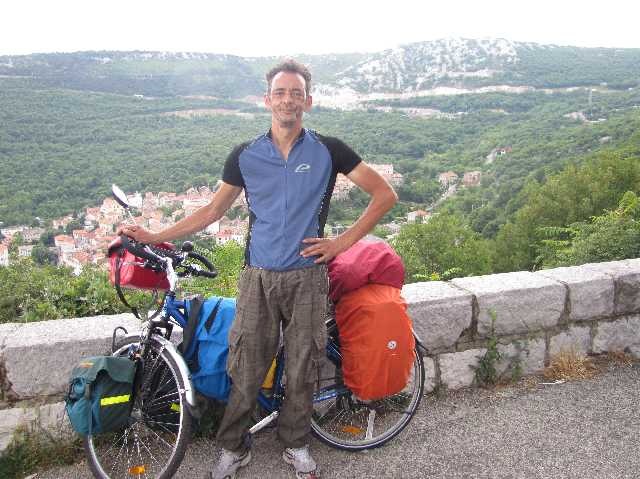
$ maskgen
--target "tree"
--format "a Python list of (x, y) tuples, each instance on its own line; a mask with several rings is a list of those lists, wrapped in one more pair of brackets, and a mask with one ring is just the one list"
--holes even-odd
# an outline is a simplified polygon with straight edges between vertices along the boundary
[(18, 254), (18, 248), (24, 244), (24, 240), (23, 235), (19, 232), (13, 236), (9, 248), (9, 253), (13, 259), (17, 258)]
[(393, 241), (393, 245), (404, 260), (406, 273), (406, 278), (408, 282), (433, 279), (444, 279), (489, 273), (491, 269), (490, 255), (487, 243), (457, 215), (438, 214), (424, 224), (416, 224), (404, 226), (398, 235)]
[(522, 191), (520, 201), (523, 205), (501, 229), (496, 236), (494, 265), (497, 271), (530, 270), (538, 266), (537, 260), (544, 241), (549, 240), (547, 227), (563, 227), (587, 221), (593, 216), (600, 215), (605, 211), (616, 207), (619, 200), (626, 191), (640, 191), (640, 155), (632, 148), (625, 150), (612, 151), (593, 156), (581, 166), (570, 165), (558, 174), (548, 177), (546, 183), (541, 185), (534, 181), (529, 183)]
[(575, 223), (565, 228), (546, 228), (549, 238), (541, 243), (539, 260), (545, 267), (551, 267), (567, 265), (578, 265), (591, 262), (612, 261), (640, 257), (640, 200), (634, 192), (628, 191), (623, 195), (617, 208), (594, 217), (588, 222)]
[(185, 290), (191, 293), (197, 293), (207, 297), (213, 294), (228, 297), (235, 297), (237, 294), (237, 284), (241, 269), (244, 263), (244, 247), (234, 241), (230, 241), (222, 245), (217, 245), (211, 240), (196, 240), (195, 245), (198, 252), (210, 260), (218, 272), (218, 276), (213, 280), (205, 278), (194, 278), (182, 283), (181, 287)]
[(77, 217), (79, 218), (75, 218), (70, 222), (69, 222), (65, 228), (65, 233), (67, 234), (71, 234), (75, 230), (82, 229), (84, 225), (83, 226), (84, 221), (83, 217)]
[(45, 230), (45, 231), (40, 237), (39, 239), (39, 243), (45, 246), (54, 246), (54, 239), (55, 237), (58, 233), (50, 228), (49, 228)]
[(35, 244), (31, 252), (31, 256), (34, 262), (39, 265), (53, 265), (57, 264), (57, 255), (48, 247), (42, 244)]

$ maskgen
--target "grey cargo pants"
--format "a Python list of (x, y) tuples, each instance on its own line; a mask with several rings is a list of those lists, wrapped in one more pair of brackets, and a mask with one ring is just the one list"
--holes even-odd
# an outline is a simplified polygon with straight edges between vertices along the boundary
[(258, 393), (278, 348), (281, 324), (284, 338), (285, 355), (286, 395), (278, 420), (278, 436), (285, 447), (301, 447), (308, 443), (314, 386), (318, 378), (319, 363), (325, 353), (328, 282), (327, 269), (324, 264), (308, 268), (280, 272), (248, 267), (241, 271), (235, 321), (229, 333), (229, 354), (227, 368), (232, 379), (232, 385), (229, 400), (217, 434), (217, 443), (226, 450), (236, 451), (242, 448), (244, 436), (251, 424), (251, 415), (256, 405)]

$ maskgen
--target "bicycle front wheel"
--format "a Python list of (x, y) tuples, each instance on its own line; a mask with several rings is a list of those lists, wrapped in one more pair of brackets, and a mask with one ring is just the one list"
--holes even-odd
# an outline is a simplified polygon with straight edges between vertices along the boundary
[(94, 476), (99, 479), (140, 478), (156, 478), (163, 479), (172, 477), (182, 460), (191, 435), (191, 420), (185, 396), (185, 382), (175, 361), (160, 343), (151, 339), (146, 352), (142, 355), (140, 342), (134, 338), (128, 338), (117, 346), (114, 355), (129, 357), (139, 362), (134, 388), (133, 406), (127, 426), (116, 432), (85, 437), (83, 444), (89, 466)]
[(314, 396), (314, 410), (311, 423), (313, 434), (326, 444), (339, 449), (355, 451), (379, 447), (393, 438), (405, 428), (417, 410), (423, 394), (425, 377), (423, 360), (419, 351), (415, 348), (413, 365), (408, 382), (404, 389), (394, 395), (373, 401), (361, 401), (343, 385), (341, 373), (341, 366), (338, 360), (327, 358), (322, 370), (322, 378)]

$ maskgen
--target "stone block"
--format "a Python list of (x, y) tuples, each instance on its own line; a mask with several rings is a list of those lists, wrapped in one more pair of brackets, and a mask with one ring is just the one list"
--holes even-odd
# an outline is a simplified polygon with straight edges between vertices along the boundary
[(519, 367), (521, 375), (528, 375), (536, 373), (544, 369), (546, 346), (544, 338), (535, 338), (518, 340), (508, 344), (498, 344), (498, 350), (501, 356), (501, 359), (496, 366), (497, 374), (502, 377), (510, 375), (515, 367)]
[(614, 279), (615, 286), (614, 309), (615, 314), (619, 315), (632, 313), (640, 311), (640, 259), (632, 259), (628, 260), (588, 264), (583, 267), (609, 275)]
[(612, 322), (598, 324), (596, 333), (593, 342), (593, 351), (595, 354), (612, 351), (623, 351), (628, 348), (640, 345), (640, 315), (624, 317)]
[(607, 317), (611, 316), (614, 310), (614, 281), (611, 276), (600, 271), (586, 267), (576, 266), (537, 271), (535, 274), (547, 277), (565, 284), (569, 290), (569, 296), (570, 310), (569, 319), (576, 321)]
[(471, 349), (462, 352), (448, 353), (442, 354), (437, 357), (439, 361), (442, 385), (450, 389), (458, 389), (473, 386), (475, 379), (475, 371), (487, 350), (485, 349)]
[(549, 353), (550, 357), (557, 355), (562, 351), (567, 351), (572, 350), (580, 354), (585, 356), (591, 352), (591, 342), (590, 327), (575, 326), (550, 338)]
[(496, 335), (519, 334), (542, 330), (557, 325), (564, 311), (566, 294), (565, 286), (555, 280), (536, 274), (528, 272), (513, 272), (484, 276), (470, 277), (453, 279), (451, 283), (470, 292), (476, 296), (479, 308), (478, 323), (478, 333), (482, 336), (488, 336), (491, 330), (491, 311), (496, 313), (495, 330)]
[(72, 368), (82, 357), (110, 353), (113, 329), (117, 326), (124, 326), (130, 333), (140, 330), (141, 322), (129, 314), (116, 315), (46, 321), (25, 324), (6, 338), (2, 353), (7, 379), (11, 384), (11, 390), (20, 400), (41, 396), (60, 394), (66, 391), (69, 376)]
[(15, 333), (23, 324), (21, 323), (4, 323), (0, 325), (0, 352), (4, 347), (7, 339)]
[(37, 432), (38, 429), (44, 429), (56, 437), (70, 436), (72, 432), (65, 415), (64, 402), (55, 403), (26, 408), (18, 407), (0, 410), (0, 454), (7, 448), (13, 437), (15, 430), (21, 427), (26, 427)]
[(410, 284), (404, 286), (402, 294), (408, 304), (408, 309), (415, 330), (425, 346), (430, 351), (453, 347), (463, 331), (471, 325), (472, 319), (472, 295), (445, 282), (436, 281)]

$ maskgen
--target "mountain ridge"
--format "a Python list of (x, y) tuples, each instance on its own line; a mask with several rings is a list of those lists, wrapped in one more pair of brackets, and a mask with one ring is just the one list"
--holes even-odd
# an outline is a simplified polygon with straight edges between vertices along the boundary
[[(314, 92), (325, 96), (364, 95), (379, 93), (414, 93), (439, 87), (474, 88), (501, 85), (547, 88), (600, 85), (606, 84), (615, 88), (628, 88), (638, 86), (637, 72), (640, 67), (640, 49), (591, 48), (537, 44), (530, 42), (515, 42), (502, 38), (467, 39), (463, 38), (447, 38), (438, 40), (410, 43), (377, 52), (316, 55), (297, 55), (299, 60), (309, 65), (314, 75)], [(4, 77), (26, 77), (38, 87), (51, 87), (153, 96), (207, 95), (237, 99), (262, 94), (264, 89), (263, 73), (280, 57), (241, 57), (227, 53), (135, 51), (96, 51), (0, 56), (0, 75)]]

